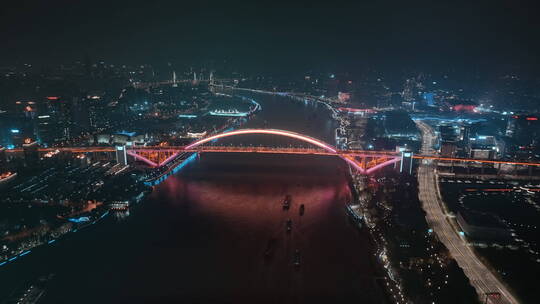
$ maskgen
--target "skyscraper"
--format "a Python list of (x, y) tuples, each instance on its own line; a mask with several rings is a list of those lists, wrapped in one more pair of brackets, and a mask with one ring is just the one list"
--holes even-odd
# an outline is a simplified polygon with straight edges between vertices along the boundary
[(25, 163), (27, 167), (31, 167), (37, 165), (39, 161), (38, 143), (29, 138), (27, 138), (26, 140), (25, 138), (25, 142), (23, 145), (23, 150), (25, 159)]
[(38, 141), (47, 146), (53, 143), (55, 138), (56, 127), (56, 123), (54, 119), (51, 115), (39, 115), (36, 120), (36, 134)]
[(422, 96), (424, 101), (425, 102), (427, 106), (435, 106), (435, 102), (434, 100), (435, 94), (430, 92), (424, 92)]
[(71, 102), (65, 98), (61, 98), (57, 96), (50, 96), (46, 97), (47, 101), (47, 107), (49, 111), (49, 115), (54, 118), (57, 129), (56, 135), (58, 139), (63, 140), (70, 139), (72, 135), (72, 102)]
[(7, 165), (7, 158), (6, 151), (5, 147), (0, 146), (0, 173), (6, 171)]

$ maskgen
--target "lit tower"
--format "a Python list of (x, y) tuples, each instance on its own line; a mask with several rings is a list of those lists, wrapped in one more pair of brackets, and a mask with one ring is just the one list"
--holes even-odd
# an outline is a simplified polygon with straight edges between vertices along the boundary
[(177, 79), (175, 71), (173, 71), (173, 82), (172, 87), (176, 87), (178, 86), (177, 81)]
[(214, 85), (214, 76), (213, 71), (210, 72), (209, 81), (211, 86)]

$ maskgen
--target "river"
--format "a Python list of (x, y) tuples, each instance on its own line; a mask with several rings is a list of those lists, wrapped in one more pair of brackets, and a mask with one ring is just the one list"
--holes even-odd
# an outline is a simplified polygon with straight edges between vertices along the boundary
[[(347, 302), (382, 303), (382, 292), (377, 284), (372, 245), (366, 232), (361, 232), (348, 220), (344, 207), (351, 199), (344, 162), (334, 157), (320, 156), (240, 154), (204, 154), (196, 160), (156, 187), (150, 196), (130, 210), (130, 215), (122, 220), (109, 216), (100, 223), (84, 229), (52, 244), (41, 248), (0, 270), (0, 295), (4, 296), (25, 281), (44, 274), (55, 273), (41, 303), (341, 303)], [(291, 101), (284, 97), (255, 95), (263, 110), (243, 126), (275, 128), (303, 133), (333, 144), (335, 124), (324, 106)], [(290, 140), (261, 135), (222, 139), (221, 145), (230, 142), (246, 144), (299, 144)], [(286, 194), (293, 196), (290, 210), (284, 211), (281, 204)], [(291, 233), (286, 232), (287, 219), (292, 219)], [(293, 266), (297, 249), (300, 267)], [(299, 213), (300, 203), (305, 205), (304, 216)], [(264, 256), (271, 242), (269, 257)]]

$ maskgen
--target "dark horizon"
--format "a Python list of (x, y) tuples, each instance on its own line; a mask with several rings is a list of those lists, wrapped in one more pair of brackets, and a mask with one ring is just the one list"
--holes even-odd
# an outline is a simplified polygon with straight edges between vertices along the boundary
[(224, 62), (244, 70), (284, 72), (317, 68), (355, 69), (375, 66), (381, 70), (422, 69), (429, 71), (438, 69), (495, 70), (510, 65), (528, 69), (538, 67), (536, 55), (540, 50), (540, 27), (535, 16), (536, 6), (531, 3), (486, 2), (439, 4), (433, 2), (381, 3), (290, 3), (271, 1), (237, 1), (224, 3), (213, 1), (182, 3), (167, 1), (152, 3), (140, 1), (83, 1), (75, 4), (70, 1), (43, 2), (39, 1), (24, 1), (5, 5), (0, 15), (0, 39), (6, 43), (0, 51), (0, 63), (6, 66), (27, 63), (45, 65), (71, 62), (88, 58), (94, 61), (134, 64), (182, 64)]

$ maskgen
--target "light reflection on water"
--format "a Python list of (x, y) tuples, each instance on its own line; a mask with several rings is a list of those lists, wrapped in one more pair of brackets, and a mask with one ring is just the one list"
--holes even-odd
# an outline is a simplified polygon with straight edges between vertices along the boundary
[[(165, 302), (206, 303), (334, 303), (353, 301), (365, 303), (380, 303), (380, 291), (375, 284), (371, 247), (366, 235), (357, 231), (348, 221), (343, 207), (351, 198), (343, 161), (330, 157), (267, 155), (205, 155), (159, 185), (149, 197), (130, 211), (130, 216), (119, 221), (109, 218), (91, 228), (40, 252), (29, 255), (25, 262), (0, 273), (0, 281), (13, 283), (4, 285), (5, 290), (24, 280), (43, 273), (57, 273), (42, 303), (72, 303), (74, 298), (79, 303), (142, 303)], [(286, 99), (263, 96), (257, 99), (265, 109), (244, 127), (268, 127), (300, 132), (333, 144), (335, 124), (330, 120), (324, 108), (290, 102)], [(275, 143), (275, 138), (243, 138), (243, 143), (264, 144), (269, 140)], [(289, 211), (283, 211), (281, 203), (286, 194), (292, 194), (293, 202)], [(276, 239), (271, 260), (263, 258), (270, 239)], [(292, 265), (295, 249), (301, 252), (301, 267), (296, 271)], [(293, 228), (289, 236), (285, 231), (286, 219), (292, 219)], [(300, 204), (306, 204), (305, 214), (300, 216), (298, 210)]]

